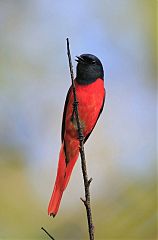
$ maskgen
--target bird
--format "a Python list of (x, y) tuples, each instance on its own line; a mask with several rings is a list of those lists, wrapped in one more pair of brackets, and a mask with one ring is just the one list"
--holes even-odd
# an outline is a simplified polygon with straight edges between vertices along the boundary
[[(91, 134), (99, 118), (104, 106), (106, 91), (104, 85), (104, 71), (103, 66), (99, 58), (94, 55), (90, 54), (83, 54), (76, 57), (77, 64), (76, 71), (76, 77), (74, 80), (78, 104), (78, 108), (79, 118), (84, 138), (84, 144)], [(61, 138), (61, 146), (60, 151), (56, 178), (53, 191), (49, 202), (48, 209), (48, 215), (55, 217), (59, 209), (59, 208), (63, 193), (68, 185), (72, 171), (77, 160), (79, 155), (79, 147), (80, 145), (78, 135), (78, 131), (77, 126), (76, 117), (73, 111), (74, 109), (73, 105), (74, 101), (73, 89), (71, 85), (68, 91), (65, 102), (62, 121)]]

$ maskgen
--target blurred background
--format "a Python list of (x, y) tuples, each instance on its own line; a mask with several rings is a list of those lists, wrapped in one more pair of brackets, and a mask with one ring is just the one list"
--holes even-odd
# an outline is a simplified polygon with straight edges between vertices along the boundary
[[(110, 239), (151, 239), (157, 239), (156, 212), (156, 6), (156, 0), (101, 0), (61, 1), (45, 0), (11, 1), (0, 1), (0, 118), (0, 239), (48, 239), (46, 235), (39, 229), (43, 226), (51, 233), (56, 240), (63, 239), (88, 239), (87, 223), (85, 208), (79, 198), (84, 196), (84, 191), (80, 163), (79, 159), (72, 174), (70, 183), (64, 195), (59, 213), (54, 220), (47, 215), (47, 207), (55, 180), (60, 142), (61, 121), (64, 103), (67, 91), (70, 85), (70, 79), (66, 49), (66, 37), (70, 38), (72, 57), (85, 53), (92, 53), (99, 57), (104, 65), (105, 73), (105, 85), (107, 92), (105, 108), (95, 129), (85, 146), (89, 177), (94, 178), (91, 187), (91, 198), (95, 228), (95, 235), (97, 240)], [(75, 69), (77, 63), (73, 62)]]

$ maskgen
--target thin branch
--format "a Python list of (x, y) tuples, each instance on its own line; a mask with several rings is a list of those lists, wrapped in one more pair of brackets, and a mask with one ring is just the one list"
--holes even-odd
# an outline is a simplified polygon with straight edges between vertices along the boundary
[(75, 84), (74, 79), (73, 68), (71, 58), (70, 47), (69, 43), (69, 39), (68, 38), (66, 39), (67, 43), (67, 53), (69, 62), (69, 66), (72, 84), (73, 93), (74, 97), (73, 110), (73, 115), (75, 114), (77, 124), (79, 143), (80, 141), (80, 149), (81, 163), (82, 171), (84, 182), (85, 196), (85, 200), (81, 199), (84, 204), (86, 208), (88, 225), (89, 233), (89, 238), (90, 240), (94, 240), (94, 227), (92, 219), (92, 213), (90, 203), (90, 191), (89, 189), (92, 179), (91, 177), (88, 181), (88, 177), (86, 163), (84, 148), (84, 138), (82, 129), (79, 117), (78, 108), (78, 104), (79, 104), (77, 100)]
[(55, 240), (47, 231), (48, 230), (46, 230), (42, 227), (40, 228), (48, 235), (50, 239)]

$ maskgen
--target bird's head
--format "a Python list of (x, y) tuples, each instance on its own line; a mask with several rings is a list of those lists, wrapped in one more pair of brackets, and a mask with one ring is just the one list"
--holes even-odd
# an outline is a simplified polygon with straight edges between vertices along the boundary
[(104, 72), (102, 64), (100, 60), (95, 56), (91, 54), (83, 54), (79, 56), (78, 56), (76, 60), (78, 62), (77, 67), (77, 74), (76, 79), (77, 83), (84, 85), (86, 85), (96, 81), (96, 79), (101, 78), (103, 81), (104, 77)]

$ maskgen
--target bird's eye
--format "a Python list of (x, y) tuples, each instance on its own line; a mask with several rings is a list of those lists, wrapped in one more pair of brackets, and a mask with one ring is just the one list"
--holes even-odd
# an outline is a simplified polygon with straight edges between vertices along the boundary
[(97, 62), (94, 60), (92, 60), (92, 64), (95, 64)]

